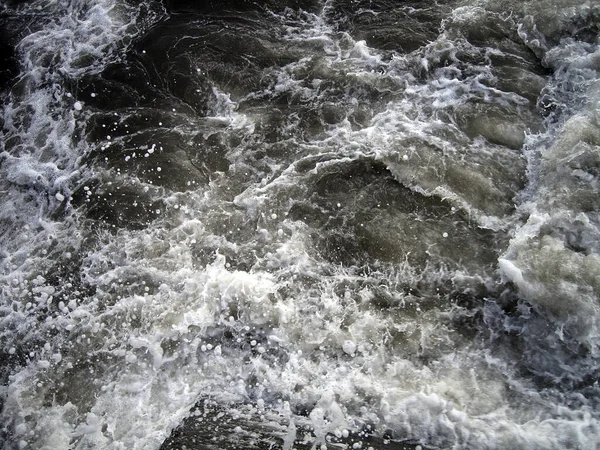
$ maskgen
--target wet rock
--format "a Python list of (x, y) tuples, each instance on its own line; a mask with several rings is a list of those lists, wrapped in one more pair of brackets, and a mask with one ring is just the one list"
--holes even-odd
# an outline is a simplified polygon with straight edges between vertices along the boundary
[(160, 450), (173, 450), (185, 448), (189, 450), (255, 450), (266, 450), (287, 449), (308, 450), (316, 447), (322, 449), (357, 448), (379, 450), (427, 450), (422, 445), (402, 442), (391, 438), (388, 433), (381, 437), (371, 432), (345, 432), (338, 435), (328, 434), (325, 442), (318, 443), (315, 439), (305, 417), (290, 417), (262, 408), (256, 408), (248, 404), (225, 405), (213, 400), (207, 399), (196, 403), (190, 414), (171, 434), (161, 445)]

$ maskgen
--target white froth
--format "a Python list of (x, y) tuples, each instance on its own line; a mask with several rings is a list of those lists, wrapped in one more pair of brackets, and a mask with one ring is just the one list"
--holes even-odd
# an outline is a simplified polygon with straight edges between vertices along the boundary
[[(444, 304), (443, 294), (418, 296), (405, 287), (434, 285), (440, 279), (456, 286), (472, 275), (463, 272), (423, 274), (401, 264), (367, 273), (325, 261), (313, 247), (312, 228), (285, 216), (285, 205), (305, 175), (293, 166), (273, 169), (274, 174), (227, 202), (217, 203), (216, 183), (165, 199), (172, 207), (151, 210), (161, 217), (143, 230), (124, 230), (99, 236), (97, 248), (84, 247), (77, 220), (54, 221), (51, 216), (87, 175), (79, 157), (87, 151), (85, 143), (71, 139), (91, 108), (71, 99), (56, 106), (54, 99), (73, 96), (40, 83), (44, 44), (72, 50), (58, 55), (60, 68), (75, 78), (101, 70), (117, 51), (124, 36), (135, 33), (123, 4), (99, 1), (58, 17), (57, 21), (21, 42), (30, 76), (30, 97), (14, 100), (4, 112), (8, 130), (24, 138), (32, 150), (20, 157), (8, 153), (2, 163), (2, 191), (11, 192), (1, 209), (2, 219), (20, 218), (3, 253), (3, 297), (16, 300), (8, 308), (10, 321), (43, 337), (43, 345), (30, 349), (12, 341), (6, 346), (9, 356), (20, 352), (31, 361), (16, 371), (8, 384), (3, 416), (10, 419), (20, 448), (106, 448), (157, 449), (203, 393), (215, 394), (221, 402), (255, 402), (258, 410), (274, 409), (288, 419), (282, 448), (293, 449), (300, 419), (311, 424), (316, 446), (326, 445), (328, 433), (345, 438), (366, 424), (442, 448), (561, 448), (561, 438), (568, 436), (573, 447), (592, 448), (600, 441), (598, 414), (587, 407), (556, 405), (563, 397), (539, 392), (476, 338), (462, 335), (451, 321), (462, 307)], [(584, 163), (598, 152), (597, 117), (589, 110), (525, 141), (531, 177), (528, 196), (517, 212), (483, 169), (498, 160), (508, 163), (497, 171), (519, 170), (520, 153), (489, 141), (498, 134), (521, 132), (502, 123), (477, 128), (479, 135), (472, 137), (439, 118), (476, 100), (522, 106), (522, 100), (479, 82), (490, 75), (482, 64), (459, 73), (466, 64), (459, 56), (473, 48), (443, 35), (417, 55), (392, 57), (344, 34), (346, 44), (340, 45), (340, 33), (321, 16), (307, 13), (286, 29), (285, 39), (293, 43), (318, 42), (322, 46), (322, 80), (308, 84), (295, 75), (311, 65), (307, 58), (280, 69), (272, 92), (293, 94), (307, 102), (314, 101), (319, 89), (338, 77), (367, 83), (392, 96), (363, 127), (353, 127), (347, 119), (331, 126), (325, 137), (294, 144), (296, 151), (331, 158), (332, 164), (367, 157), (384, 162), (398, 181), (423, 195), (445, 198), (480, 226), (513, 231), (512, 242), (498, 261), (499, 277), (484, 282), (512, 281), (522, 298), (551, 315), (558, 328), (570, 329), (582, 343), (600, 343), (598, 223), (576, 194), (597, 193), (594, 173), (568, 164), (578, 154)], [(565, 77), (585, 80), (586, 95), (594, 94), (599, 50), (563, 40), (552, 50), (532, 41), (534, 29), (522, 28), (521, 36)], [(255, 119), (240, 112), (230, 94), (214, 87), (211, 110), (229, 132), (238, 132), (251, 142)], [(81, 259), (82, 287), (63, 294), (46, 274), (52, 260), (64, 264), (64, 256)], [(583, 251), (573, 251), (563, 236), (545, 235), (546, 230), (570, 229), (579, 226)], [(455, 9), (452, 19), (467, 25), (485, 13), (484, 7)], [(23, 102), (34, 110), (28, 130), (16, 120)], [(417, 81), (408, 70), (412, 62), (426, 70), (431, 82)], [(309, 405), (309, 417), (292, 417), (288, 404)], [(452, 225), (432, 231), (436, 238), (454, 238)], [(320, 160), (308, 175), (321, 174), (331, 162)], [(330, 204), (334, 215), (347, 208), (346, 200)], [(82, 188), (89, 199), (99, 190), (91, 184)], [(435, 68), (436, 58), (448, 56), (448, 66)], [(528, 212), (527, 224), (514, 228), (522, 212)], [(233, 224), (221, 236), (213, 230), (224, 223)], [(154, 143), (143, 156), (156, 158)], [(33, 202), (26, 196), (37, 190), (42, 193)], [(63, 111), (58, 119), (49, 113), (53, 107)], [(57, 304), (56, 314), (47, 316), (48, 306)], [(550, 88), (561, 89), (559, 77)]]
[(347, 340), (343, 342), (342, 348), (344, 352), (345, 353), (350, 356), (354, 356), (357, 348), (357, 346), (354, 342), (350, 340)]

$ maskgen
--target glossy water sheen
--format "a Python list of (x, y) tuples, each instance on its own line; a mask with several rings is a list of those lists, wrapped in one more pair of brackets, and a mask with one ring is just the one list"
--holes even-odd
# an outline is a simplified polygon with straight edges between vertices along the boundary
[(600, 443), (600, 301), (600, 5), (585, 0), (477, 1), (384, 0), (188, 1), (67, 0), (22, 2), (5, 0), (0, 6), (2, 133), (0, 160), (0, 442), (3, 449), (146, 449), (323, 448), (596, 449)]

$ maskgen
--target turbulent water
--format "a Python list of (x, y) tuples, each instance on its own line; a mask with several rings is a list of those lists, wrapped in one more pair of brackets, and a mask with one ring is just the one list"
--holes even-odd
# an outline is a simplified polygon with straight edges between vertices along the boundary
[(401, 448), (418, 445), (432, 449), (599, 449), (600, 441), (600, 3), (589, 0), (167, 0), (1, 0), (0, 5), (1, 94), (0, 191), (0, 448), (5, 449), (268, 449)]

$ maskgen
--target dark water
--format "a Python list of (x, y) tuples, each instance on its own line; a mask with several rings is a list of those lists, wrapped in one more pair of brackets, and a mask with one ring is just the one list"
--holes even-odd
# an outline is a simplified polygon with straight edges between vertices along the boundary
[(0, 165), (0, 396), (2, 449), (157, 449), (312, 448), (597, 449), (600, 444), (600, 214), (600, 4), (584, 0), (488, 1), (210, 1), (42, 0), (0, 3), (0, 83), (3, 108)]

